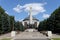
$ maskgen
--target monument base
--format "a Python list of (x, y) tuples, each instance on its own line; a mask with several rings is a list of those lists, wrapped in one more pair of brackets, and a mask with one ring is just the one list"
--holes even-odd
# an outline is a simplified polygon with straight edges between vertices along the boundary
[(11, 37), (15, 37), (16, 33), (16, 31), (11, 31)]
[(37, 32), (37, 30), (35, 29), (26, 29), (25, 32)]
[(48, 33), (48, 37), (52, 37), (52, 32), (50, 31), (46, 32)]

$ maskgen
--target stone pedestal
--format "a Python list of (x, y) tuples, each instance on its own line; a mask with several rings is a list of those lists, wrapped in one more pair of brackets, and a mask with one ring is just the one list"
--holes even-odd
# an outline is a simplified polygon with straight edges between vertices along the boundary
[(15, 37), (16, 33), (16, 31), (12, 31), (11, 33), (11, 37)]
[(35, 29), (26, 29), (25, 32), (37, 32), (37, 30)]
[(51, 39), (52, 37), (52, 31), (48, 31), (47, 34), (48, 32), (48, 38)]
[(33, 32), (33, 29), (30, 29), (27, 31), (32, 32)]

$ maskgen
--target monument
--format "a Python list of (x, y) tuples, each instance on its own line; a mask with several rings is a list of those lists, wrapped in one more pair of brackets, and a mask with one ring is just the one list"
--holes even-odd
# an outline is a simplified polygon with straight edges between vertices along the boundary
[(32, 12), (32, 7), (30, 7), (30, 18), (29, 23), (32, 24), (32, 13), (31, 10)]
[[(23, 26), (28, 30), (24, 30), (27, 31), (31, 32), (35, 31), (35, 28), (38, 28), (39, 22), (39, 20), (32, 16), (32, 7), (30, 5), (29, 9), (29, 13), (28, 17), (23, 20), (22, 22)], [(36, 31), (37, 31), (37, 30), (36, 29)]]
[(23, 26), (27, 28), (37, 28), (39, 24), (39, 20), (36, 18), (32, 16), (32, 7), (30, 5), (29, 9), (30, 7), (29, 11), (30, 9), (28, 17), (25, 18), (22, 22)]

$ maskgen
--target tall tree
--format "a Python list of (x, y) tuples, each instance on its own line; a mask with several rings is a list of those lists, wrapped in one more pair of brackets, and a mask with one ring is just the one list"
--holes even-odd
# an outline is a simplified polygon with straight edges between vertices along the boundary
[(49, 18), (46, 18), (48, 19), (41, 22), (40, 23), (38, 29), (38, 30), (42, 29), (42, 30), (46, 29), (44, 30), (51, 30), (53, 32), (60, 33), (59, 31), (60, 29), (60, 7), (58, 8), (53, 12)]

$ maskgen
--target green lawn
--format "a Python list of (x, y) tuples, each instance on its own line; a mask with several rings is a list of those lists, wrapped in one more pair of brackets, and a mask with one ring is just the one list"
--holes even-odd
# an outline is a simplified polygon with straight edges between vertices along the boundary
[(0, 39), (3, 40), (11, 40), (11, 38), (2, 38), (4, 39)]
[[(11, 40), (11, 38), (2, 38), (4, 39), (0, 39), (3, 40)], [(60, 40), (60, 38), (51, 38), (54, 40)]]
[(60, 40), (60, 38), (53, 38), (53, 40)]

